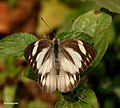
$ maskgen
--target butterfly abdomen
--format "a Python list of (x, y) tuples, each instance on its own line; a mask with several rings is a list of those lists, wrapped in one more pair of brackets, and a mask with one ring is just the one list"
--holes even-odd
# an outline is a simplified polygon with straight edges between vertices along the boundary
[(60, 66), (59, 53), (59, 39), (55, 38), (54, 41), (53, 46), (54, 48), (53, 49), (54, 55), (54, 59), (53, 57), (54, 61), (53, 64), (54, 62), (54, 66), (56, 74), (57, 75), (59, 75), (60, 70)]

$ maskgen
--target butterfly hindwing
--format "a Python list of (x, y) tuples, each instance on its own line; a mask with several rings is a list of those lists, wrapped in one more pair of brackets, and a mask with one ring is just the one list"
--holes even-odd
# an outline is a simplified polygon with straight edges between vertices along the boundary
[(67, 92), (73, 90), (77, 85), (80, 79), (80, 75), (76, 69), (76, 68), (72, 63), (72, 62), (67, 59), (62, 53), (61, 51), (60, 62), (60, 70), (58, 78), (58, 90), (62, 92)]

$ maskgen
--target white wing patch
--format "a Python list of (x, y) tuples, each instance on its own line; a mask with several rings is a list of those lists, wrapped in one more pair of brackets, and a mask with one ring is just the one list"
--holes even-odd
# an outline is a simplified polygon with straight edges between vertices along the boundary
[(87, 52), (86, 51), (83, 45), (82, 41), (79, 40), (78, 43), (79, 48), (84, 55), (86, 55)]
[[(69, 48), (65, 48), (67, 51), (71, 56), (72, 57), (75, 64), (76, 69), (79, 73), (79, 68), (83, 67), (82, 66), (82, 62), (81, 64), (82, 59), (81, 55), (73, 50), (74, 49)], [(72, 63), (72, 65), (73, 65), (73, 64)]]
[(67, 72), (70, 72), (72, 74), (77, 72), (75, 71), (79, 72), (79, 71), (73, 64), (73, 63), (66, 58), (64, 57), (59, 58), (61, 59), (60, 64), (61, 65), (60, 69), (62, 69)]
[(41, 66), (43, 59), (45, 55), (48, 50), (48, 48), (46, 48), (42, 50), (43, 51), (39, 53), (36, 58), (37, 65), (37, 69), (39, 69)]
[(38, 45), (39, 41), (37, 41), (34, 45), (33, 52), (32, 50), (32, 55), (33, 57), (36, 53), (38, 48)]

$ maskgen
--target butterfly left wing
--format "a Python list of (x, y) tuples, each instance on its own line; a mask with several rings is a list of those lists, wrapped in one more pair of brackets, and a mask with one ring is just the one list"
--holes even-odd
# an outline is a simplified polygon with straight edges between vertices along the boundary
[(67, 92), (73, 90), (78, 84), (80, 80), (80, 73), (82, 73), (90, 64), (94, 59), (96, 54), (96, 52), (94, 48), (89, 44), (80, 40), (74, 39), (67, 39), (63, 41), (60, 44), (60, 73), (58, 79), (58, 87), (59, 91), (63, 92)]
[(28, 63), (31, 67), (34, 72), (38, 74), (39, 77), (38, 82), (41, 89), (47, 92), (52, 92), (56, 90), (56, 76), (54, 71), (55, 71), (52, 64), (53, 64), (53, 58), (52, 49), (53, 45), (50, 41), (46, 40), (39, 40), (29, 45), (26, 49), (24, 55)]

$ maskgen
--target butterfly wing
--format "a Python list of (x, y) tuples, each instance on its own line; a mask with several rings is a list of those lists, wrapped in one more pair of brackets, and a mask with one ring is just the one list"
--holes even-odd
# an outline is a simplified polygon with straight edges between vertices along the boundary
[(52, 64), (53, 64), (53, 57), (52, 50), (53, 44), (47, 40), (39, 40), (29, 45), (26, 49), (24, 55), (28, 63), (31, 67), (34, 72), (38, 74), (39, 78), (38, 81), (41, 89), (47, 92), (52, 92), (56, 90), (56, 76), (54, 71), (55, 71)]
[(85, 42), (75, 39), (67, 39), (63, 41), (60, 44), (60, 73), (58, 79), (58, 87), (59, 91), (63, 92), (67, 92), (73, 90), (78, 84), (80, 80), (80, 73), (82, 73), (90, 64), (94, 59), (96, 54), (95, 52), (96, 52), (94, 48), (89, 44)]

